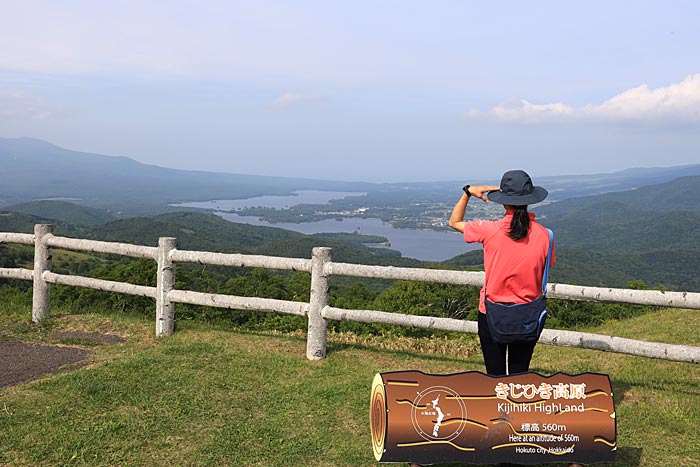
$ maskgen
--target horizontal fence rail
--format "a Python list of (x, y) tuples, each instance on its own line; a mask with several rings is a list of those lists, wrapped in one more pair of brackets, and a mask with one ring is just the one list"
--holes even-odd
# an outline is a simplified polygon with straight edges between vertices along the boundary
[[(698, 293), (627, 289), (590, 287), (562, 284), (548, 284), (548, 298), (584, 301), (611, 302), (681, 308), (700, 309), (700, 294)], [(483, 286), (485, 276), (483, 272), (476, 272), (382, 266), (374, 266), (332, 262), (325, 265), (325, 270), (328, 275), (340, 275), (373, 278), (433, 282), (457, 285)]]
[(311, 272), (311, 260), (291, 258), (263, 256), (259, 255), (232, 254), (179, 250), (175, 249), (170, 252), (169, 257), (171, 261), (215, 265), (238, 267), (256, 267), (272, 269)]
[(303, 316), (308, 315), (309, 304), (304, 302), (295, 302), (283, 300), (271, 299), (252, 297), (245, 297), (189, 291), (173, 290), (168, 293), (168, 300), (175, 302), (206, 306), (236, 309), (243, 310), (253, 310)]
[(700, 293), (695, 293), (652, 290), (642, 290), (611, 288), (586, 287), (563, 284), (549, 284), (547, 297), (552, 298), (587, 301), (600, 301), (679, 308), (700, 309)]
[(539, 343), (582, 348), (603, 351), (609, 351), (631, 355), (697, 364), (700, 364), (700, 347), (696, 347), (672, 344), (649, 342), (604, 335), (571, 331), (550, 329), (544, 329), (540, 338)]
[(0, 232), (0, 243), (15, 243), (33, 245), (34, 243), (34, 235), (30, 234), (14, 233), (10, 233)]
[(73, 250), (120, 255), (148, 259), (156, 259), (157, 248), (153, 247), (144, 246), (121, 243), (59, 237), (50, 234), (45, 237), (45, 245), (50, 247)]
[(485, 274), (481, 272), (458, 271), (448, 270), (413, 268), (408, 268), (388, 266), (374, 266), (344, 263), (329, 262), (324, 268), (324, 272), (329, 275), (340, 275), (373, 278), (433, 282), (457, 285), (483, 286)]
[[(655, 343), (590, 333), (586, 333), (562, 330), (543, 329), (539, 343), (613, 352), (645, 357), (693, 363), (700, 363), (700, 348), (671, 344)], [(409, 315), (371, 310), (355, 310), (327, 307), (322, 310), (322, 316), (327, 319), (368, 323), (407, 326), (442, 331), (449, 331), (467, 333), (478, 333), (478, 327), (477, 322), (445, 318)]]
[(477, 333), (477, 322), (457, 319), (403, 314), (371, 310), (344, 309), (327, 306), (322, 309), (322, 318), (343, 321), (351, 321), (372, 324), (380, 324), (395, 325), (427, 329), (438, 331), (449, 331), (467, 333)]
[(0, 278), (16, 279), (27, 280), (33, 280), (33, 271), (28, 269), (20, 268), (0, 268)]
[[(205, 306), (279, 313), (308, 317), (307, 357), (313, 360), (324, 359), (326, 351), (327, 320), (351, 321), (466, 333), (478, 333), (477, 323), (473, 321), (385, 312), (374, 310), (354, 310), (329, 306), (329, 278), (338, 275), (381, 279), (418, 281), (470, 286), (483, 286), (485, 273), (478, 272), (362, 265), (331, 261), (331, 248), (313, 248), (312, 259), (306, 259), (178, 250), (176, 238), (162, 237), (157, 247), (54, 236), (52, 225), (36, 224), (34, 234), (0, 232), (0, 243), (14, 243), (34, 245), (34, 269), (16, 268), (0, 268), (0, 278), (34, 281), (32, 319), (37, 322), (49, 315), (51, 283), (154, 298), (156, 302), (156, 335), (169, 336), (174, 330), (174, 302)], [(177, 262), (237, 267), (255, 267), (311, 273), (310, 302), (301, 302), (180, 290), (174, 288)], [(155, 260), (157, 264), (157, 286), (153, 287), (51, 272), (51, 248), (129, 256)], [(611, 336), (545, 328), (539, 342), (545, 344), (575, 347), (690, 363), (700, 364), (700, 347), (648, 342)], [(562, 284), (548, 284), (548, 298), (623, 303), (681, 308), (700, 309), (700, 293), (590, 287)]]
[(42, 274), (44, 281), (49, 283), (88, 288), (104, 291), (156, 298), (156, 287), (143, 286), (120, 282), (91, 278), (80, 276), (58, 274), (47, 271)]

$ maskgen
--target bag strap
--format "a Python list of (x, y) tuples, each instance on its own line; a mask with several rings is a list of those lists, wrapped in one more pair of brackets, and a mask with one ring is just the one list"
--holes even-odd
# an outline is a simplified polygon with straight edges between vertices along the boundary
[(542, 286), (542, 294), (546, 296), (548, 276), (552, 254), (553, 246), (554, 235), (552, 230), (546, 229), (549, 234), (549, 245), (547, 257), (543, 275)]

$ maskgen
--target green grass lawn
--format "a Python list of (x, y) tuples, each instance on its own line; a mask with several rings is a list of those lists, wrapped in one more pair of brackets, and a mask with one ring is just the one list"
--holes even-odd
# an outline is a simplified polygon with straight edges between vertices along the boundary
[[(127, 339), (122, 343), (85, 346), (94, 352), (85, 367), (45, 377), (41, 380), (0, 390), (0, 465), (15, 466), (109, 465), (156, 466), (376, 466), (371, 449), (368, 414), (371, 381), (376, 372), (413, 369), (435, 374), (484, 369), (474, 335), (443, 339), (363, 338), (347, 334), (330, 336), (328, 358), (317, 363), (306, 360), (304, 336), (245, 333), (199, 323), (183, 323), (172, 338), (153, 338), (153, 323), (121, 315), (73, 315), (57, 313), (45, 326), (28, 325), (29, 313), (0, 310), (0, 339), (15, 339), (29, 342), (56, 343), (51, 337), (56, 331), (77, 330), (117, 334)], [(594, 351), (539, 345), (531, 368), (541, 373), (594, 371), (610, 374), (615, 394), (618, 426), (618, 466), (700, 466), (700, 369), (697, 365), (674, 363)], [(700, 345), (698, 311), (667, 310), (622, 322), (612, 322), (590, 331), (664, 342)]]

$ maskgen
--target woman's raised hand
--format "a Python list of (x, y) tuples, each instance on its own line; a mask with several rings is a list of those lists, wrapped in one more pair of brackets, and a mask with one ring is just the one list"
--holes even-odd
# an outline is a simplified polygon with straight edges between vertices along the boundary
[(496, 191), (500, 190), (500, 186), (470, 186), (469, 191), (470, 195), (481, 199), (486, 202), (488, 202), (487, 193), (491, 191)]

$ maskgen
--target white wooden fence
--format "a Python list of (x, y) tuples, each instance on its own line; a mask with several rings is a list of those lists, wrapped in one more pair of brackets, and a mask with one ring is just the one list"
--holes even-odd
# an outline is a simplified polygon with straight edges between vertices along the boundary
[[(311, 259), (304, 259), (178, 250), (176, 238), (161, 237), (157, 247), (59, 237), (54, 235), (52, 225), (36, 224), (34, 234), (0, 233), (0, 243), (8, 242), (33, 245), (35, 250), (34, 269), (14, 268), (0, 268), (0, 278), (33, 280), (33, 299), (32, 318), (36, 323), (50, 314), (50, 284), (61, 284), (155, 298), (156, 304), (156, 336), (170, 336), (174, 330), (174, 303), (185, 303), (215, 307), (272, 312), (308, 317), (307, 356), (310, 360), (324, 359), (326, 353), (327, 319), (375, 323), (468, 333), (477, 333), (477, 323), (473, 321), (410, 315), (369, 310), (351, 310), (329, 306), (329, 278), (334, 275), (433, 282), (458, 285), (481, 286), (484, 280), (483, 272), (475, 272), (363, 265), (332, 262), (330, 248), (314, 247)], [(311, 272), (310, 303), (252, 297), (244, 297), (174, 289), (177, 262), (242, 267), (256, 267)], [(150, 287), (51, 272), (51, 248), (105, 253), (157, 260), (157, 286)], [(545, 328), (539, 342), (545, 344), (578, 347), (696, 364), (700, 363), (700, 347), (648, 342), (603, 335)], [(558, 284), (548, 284), (548, 297), (573, 300), (615, 302), (681, 308), (700, 309), (700, 293), (603, 288)]]

